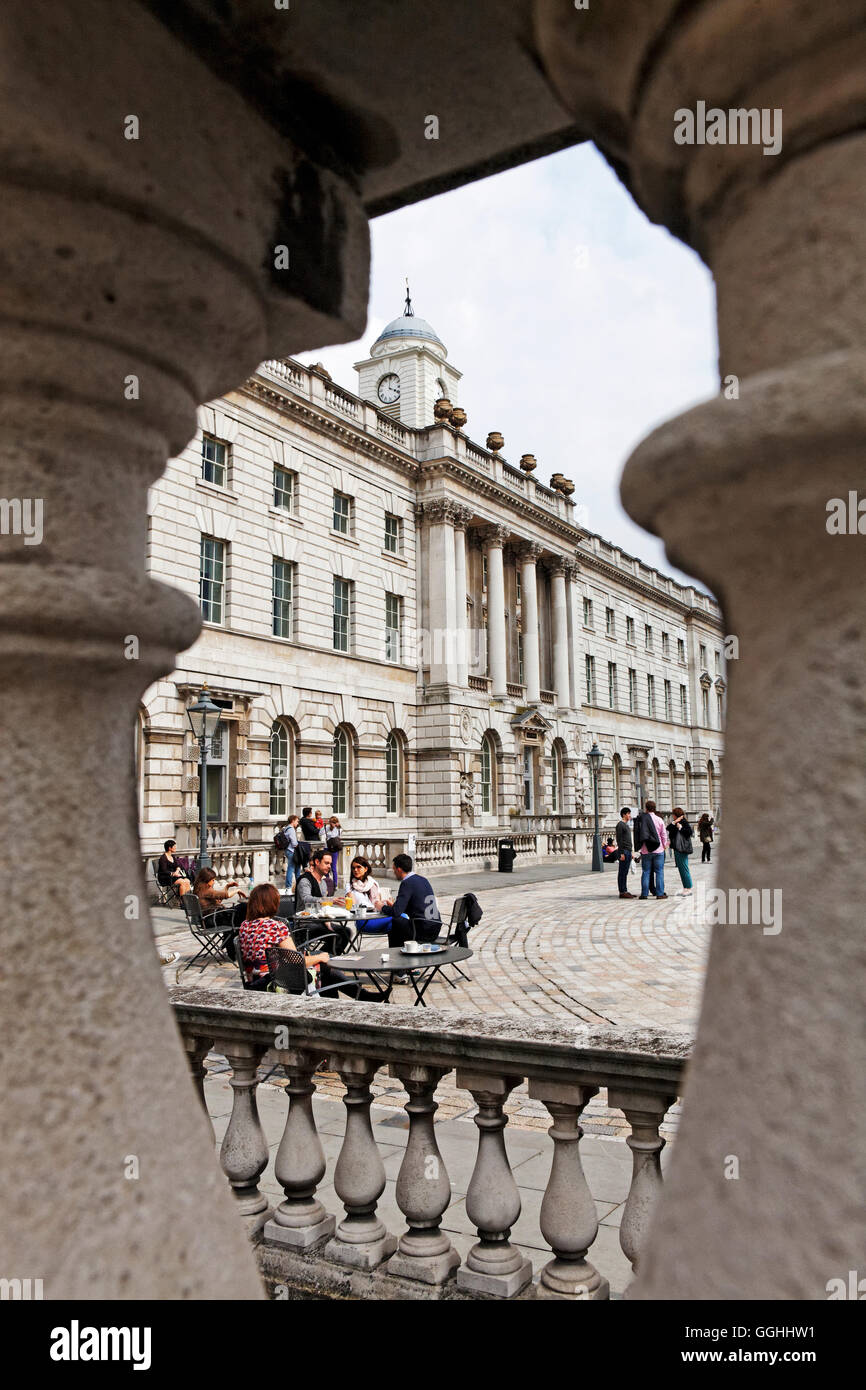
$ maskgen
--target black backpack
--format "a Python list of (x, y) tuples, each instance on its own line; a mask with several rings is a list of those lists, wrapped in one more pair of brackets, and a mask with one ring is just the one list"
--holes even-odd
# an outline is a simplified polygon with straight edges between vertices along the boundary
[(276, 849), (280, 851), (286, 850), (289, 846), (289, 840), (283, 829), (279, 829), (274, 836), (274, 844)]

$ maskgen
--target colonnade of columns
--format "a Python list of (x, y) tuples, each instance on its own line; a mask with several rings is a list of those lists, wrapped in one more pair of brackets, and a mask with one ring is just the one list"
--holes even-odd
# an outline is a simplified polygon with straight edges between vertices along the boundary
[[(424, 504), (423, 515), (428, 528), (427, 575), (430, 685), (468, 685), (471, 646), (465, 599), (468, 581), (467, 530), (473, 514), (470, 509), (448, 499), (435, 499)], [(541, 698), (541, 656), (537, 567), (544, 549), (540, 542), (516, 538), (508, 525), (494, 523), (478, 530), (487, 560), (487, 668), (493, 699), (507, 698), (509, 686), (505, 548), (513, 545), (521, 577), (521, 619), (524, 693), (527, 704), (538, 704)], [(544, 559), (551, 576), (551, 635), (555, 700), (559, 708), (574, 708), (580, 704), (577, 663), (573, 651), (577, 629), (575, 613), (577, 563), (564, 556), (555, 556)]]

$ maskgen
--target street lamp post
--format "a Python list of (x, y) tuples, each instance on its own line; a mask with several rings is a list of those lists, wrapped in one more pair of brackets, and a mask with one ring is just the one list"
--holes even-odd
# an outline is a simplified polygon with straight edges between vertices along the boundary
[(592, 871), (603, 871), (599, 825), (598, 788), (598, 776), (604, 756), (595, 741), (587, 756), (593, 779), (594, 811), (594, 830), (592, 854)]
[(206, 683), (202, 688), (198, 701), (187, 709), (188, 720), (200, 749), (200, 834), (199, 869), (210, 866), (211, 861), (207, 849), (207, 757), (209, 746), (221, 718), (222, 711), (209, 697)]

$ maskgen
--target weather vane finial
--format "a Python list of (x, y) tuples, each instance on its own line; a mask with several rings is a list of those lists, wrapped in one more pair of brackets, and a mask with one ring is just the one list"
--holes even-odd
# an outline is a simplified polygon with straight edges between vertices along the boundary
[(406, 299), (405, 303), (404, 316), (414, 316), (414, 312), (411, 301), (408, 278), (406, 276)]

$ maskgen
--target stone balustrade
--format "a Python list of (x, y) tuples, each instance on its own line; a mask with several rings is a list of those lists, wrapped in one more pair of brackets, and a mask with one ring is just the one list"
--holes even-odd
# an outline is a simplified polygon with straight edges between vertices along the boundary
[[(580, 1159), (581, 1112), (600, 1088), (607, 1088), (609, 1104), (622, 1111), (629, 1126), (634, 1172), (622, 1219), (620, 1245), (636, 1270), (662, 1187), (660, 1124), (681, 1090), (691, 1039), (682, 1034), (428, 1011), (421, 1021), (414, 1009), (250, 993), (229, 998), (222, 991), (177, 987), (169, 991), (197, 1089), (204, 1100), (204, 1059), (210, 1049), (225, 1057), (232, 1069), (233, 1105), (219, 1157), (242, 1220), (254, 1241), (259, 1265), (268, 1287), (287, 1286), (295, 1296), (395, 1298), (487, 1297), (601, 1300), (609, 1297), (609, 1281), (590, 1259), (598, 1228), (596, 1208)], [(535, 1283), (529, 1261), (509, 1241), (522, 1208), (505, 1141), (507, 1097), (522, 1081), (550, 1113), (551, 1167), (540, 1215), (540, 1230), (552, 1254)], [(469, 1093), (477, 1107), (478, 1148), (465, 1206), (479, 1238), (462, 1263), (441, 1223), (451, 1199), (451, 1185), (435, 1134), (436, 1089), (442, 1077), (456, 1069), (456, 1085)], [(389, 1232), (376, 1214), (386, 1177), (370, 1121), (373, 1075), (385, 1066), (407, 1091), (408, 1141), (396, 1185), (396, 1199), (407, 1228)], [(256, 1107), (257, 1069), (267, 1053), (278, 1061), (288, 1078), (285, 1126), (274, 1169), (285, 1197), (273, 1211), (258, 1186), (269, 1152)], [(312, 1107), (316, 1071), (336, 1071), (345, 1085), (346, 1128), (332, 1183), (343, 1210), (329, 1210), (316, 1194), (327, 1169)]]

